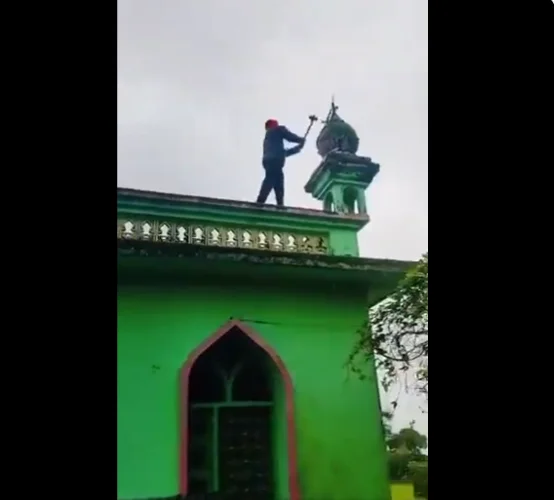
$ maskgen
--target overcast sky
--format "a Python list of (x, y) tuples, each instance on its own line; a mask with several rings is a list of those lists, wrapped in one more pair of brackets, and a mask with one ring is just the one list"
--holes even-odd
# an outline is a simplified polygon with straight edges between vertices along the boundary
[[(263, 173), (260, 162), (264, 120), (274, 117), (300, 135), (304, 133), (310, 113), (325, 117), (333, 93), (341, 116), (356, 129), (360, 138), (359, 154), (372, 157), (382, 168), (366, 195), (372, 221), (359, 235), (362, 256), (416, 260), (427, 248), (428, 229), (427, 60), (427, 0), (282, 0), (278, 2), (259, 0), (118, 0), (118, 186), (251, 201), (255, 200)], [(287, 161), (285, 204), (294, 206), (318, 208), (322, 206), (302, 189), (319, 160), (314, 143), (320, 124), (310, 138), (303, 152)], [(397, 419), (401, 425), (416, 417), (422, 430), (427, 430), (427, 420), (419, 415), (417, 399), (404, 396)]]

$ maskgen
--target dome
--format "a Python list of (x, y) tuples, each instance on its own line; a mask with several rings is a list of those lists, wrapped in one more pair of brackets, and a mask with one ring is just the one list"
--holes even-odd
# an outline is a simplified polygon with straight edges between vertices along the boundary
[(316, 145), (319, 155), (324, 157), (330, 152), (334, 150), (355, 154), (359, 146), (359, 139), (356, 132), (352, 126), (351, 126), (338, 116), (337, 111), (338, 107), (333, 103), (331, 109), (325, 122), (325, 126), (322, 129), (316, 140)]

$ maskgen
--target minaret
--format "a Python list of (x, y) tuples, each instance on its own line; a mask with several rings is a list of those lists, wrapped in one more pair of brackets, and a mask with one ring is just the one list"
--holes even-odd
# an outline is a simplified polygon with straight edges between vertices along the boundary
[(343, 214), (367, 214), (365, 192), (375, 176), (379, 172), (380, 166), (367, 157), (357, 156), (359, 139), (355, 129), (339, 117), (337, 113), (338, 108), (333, 101), (323, 127), (316, 141), (317, 149), (322, 161), (313, 173), (305, 186), (305, 191), (317, 199), (323, 201), (323, 210)]

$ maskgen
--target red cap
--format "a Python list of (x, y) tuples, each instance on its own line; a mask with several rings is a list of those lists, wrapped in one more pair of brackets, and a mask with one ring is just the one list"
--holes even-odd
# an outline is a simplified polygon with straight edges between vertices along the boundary
[(273, 119), (267, 119), (265, 123), (265, 130), (277, 127), (279, 125), (277, 120)]

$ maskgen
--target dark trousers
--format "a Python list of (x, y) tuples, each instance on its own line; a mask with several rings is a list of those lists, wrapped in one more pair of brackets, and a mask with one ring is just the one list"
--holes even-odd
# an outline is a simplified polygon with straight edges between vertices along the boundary
[(263, 165), (265, 172), (265, 176), (263, 180), (257, 200), (258, 203), (265, 203), (271, 191), (274, 190), (277, 204), (279, 206), (283, 206), (284, 202), (284, 175), (283, 170), (285, 159), (276, 158), (278, 159), (263, 159)]

